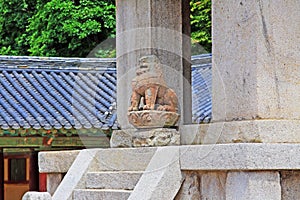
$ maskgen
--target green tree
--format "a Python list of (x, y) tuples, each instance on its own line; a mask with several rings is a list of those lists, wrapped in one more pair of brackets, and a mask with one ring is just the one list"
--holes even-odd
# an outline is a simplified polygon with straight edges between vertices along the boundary
[[(192, 53), (195, 54), (203, 53), (207, 52), (211, 52), (212, 47), (211, 28), (211, 0), (191, 0), (190, 4), (191, 8), (191, 27), (192, 49)], [(198, 46), (202, 47), (204, 48), (198, 48), (200, 47)]]
[[(24, 55), (47, 56), (73, 56), (86, 57), (91, 50), (106, 39), (115, 35), (115, 0), (14, 0), (0, 0), (0, 55)], [(192, 41), (193, 53), (196, 54), (207, 52), (211, 52), (211, 0), (191, 0), (191, 17)], [(115, 51), (114, 46), (108, 46), (107, 48), (94, 51), (94, 54), (101, 57), (106, 56), (115, 56)], [(199, 45), (204, 47), (199, 49)]]
[(35, 0), (0, 0), (0, 55), (27, 55), (26, 50), (30, 47), (23, 43), (23, 37), (25, 37), (26, 26), (28, 25), (28, 20), (33, 14), (35, 10), (34, 8), (35, 4)]
[(43, 5), (38, 5), (38, 12), (29, 19), (29, 25), (26, 31), (28, 38), (29, 49), (30, 55), (43, 56), (68, 56), (70, 57), (75, 56), (84, 57), (98, 44), (110, 36), (115, 35), (115, 8), (114, 1), (106, 0), (99, 1), (87, 0), (74, 1), (70, 0), (52, 0)]

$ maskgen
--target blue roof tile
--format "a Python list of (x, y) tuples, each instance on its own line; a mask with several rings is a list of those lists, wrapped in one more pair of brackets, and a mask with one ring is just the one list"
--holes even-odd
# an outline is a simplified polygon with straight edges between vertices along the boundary
[(210, 122), (212, 115), (212, 96), (211, 98), (212, 75), (211, 54), (204, 54), (206, 55), (193, 56), (192, 59), (192, 112), (193, 122), (198, 123), (206, 123)]
[[(89, 59), (55, 58), (20, 57), (0, 56), (0, 129), (7, 129), (31, 128), (36, 129), (63, 129), (100, 128), (104, 130), (111, 129), (118, 129), (116, 109), (116, 72), (114, 59)], [(205, 122), (209, 122), (211, 118), (211, 55), (202, 55), (192, 57), (192, 69), (193, 121), (197, 123)]]
[[(115, 89), (115, 69), (109, 69), (111, 62), (101, 63), (96, 60), (82, 59), (47, 59), (24, 57), (1, 57), (0, 72), (0, 125), (1, 129), (16, 129), (20, 128), (49, 129), (69, 129), (73, 128), (77, 129), (86, 128), (118, 128), (115, 113), (111, 108), (115, 101), (115, 92), (111, 89)], [(86, 68), (86, 65), (80, 69), (82, 62), (93, 61), (94, 65), (99, 67)], [(15, 66), (29, 66), (24, 69)], [(103, 124), (108, 124), (108, 127), (104, 127)], [(103, 117), (106, 112), (107, 116)]]

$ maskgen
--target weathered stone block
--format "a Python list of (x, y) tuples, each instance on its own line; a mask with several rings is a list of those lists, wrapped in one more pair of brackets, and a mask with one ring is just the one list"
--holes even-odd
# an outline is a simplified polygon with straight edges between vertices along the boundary
[(236, 144), (224, 144), (180, 146), (180, 155), (181, 169), (184, 170), (255, 170), (273, 170), (284, 169), (289, 170), (296, 169), (300, 169), (300, 144), (270, 144), (238, 143)]
[(175, 129), (161, 128), (157, 129), (144, 130), (142, 129), (135, 132), (133, 136), (133, 146), (136, 147), (158, 146), (163, 146), (180, 145), (180, 136), (179, 132)]
[(281, 192), (280, 179), (279, 172), (258, 172), (252, 171), (254, 172), (228, 172), (226, 183), (226, 200), (234, 200), (238, 199), (249, 200), (262, 200), (260, 199), (269, 200), (281, 200)]
[(104, 171), (144, 171), (149, 163), (149, 162), (155, 153), (157, 149), (156, 147), (147, 148), (120, 148), (102, 149), (98, 150), (98, 151), (94, 160), (94, 164), (95, 166), (94, 171), (99, 171), (97, 170)]
[(175, 200), (197, 200), (201, 199), (201, 189), (200, 184), (201, 186), (200, 177), (201, 176), (199, 173), (195, 172), (183, 172), (183, 177), (184, 177), (182, 186), (181, 186), (180, 190), (176, 196)]
[(185, 126), (180, 130), (181, 134), (181, 141), (185, 144), (206, 144), (229, 143), (300, 143), (300, 137), (299, 133), (300, 129), (300, 120), (246, 120), (244, 121), (216, 122), (205, 124)]
[(183, 172), (184, 180), (180, 190), (177, 195), (175, 199), (176, 200), (201, 200), (199, 199), (208, 200), (225, 200), (225, 188), (226, 182), (227, 172), (223, 171), (224, 172), (212, 172), (198, 171), (194, 170), (196, 171), (185, 171)]
[(209, 124), (193, 124), (191, 125), (183, 125), (179, 127), (179, 132), (182, 133), (180, 137), (181, 137), (181, 145), (189, 145), (202, 144), (203, 142), (202, 140), (207, 133), (208, 131)]
[(224, 172), (211, 172), (203, 173), (201, 177), (201, 199), (207, 200), (205, 199), (218, 200), (224, 200), (226, 199), (225, 190), (227, 174), (227, 172), (222, 171)]
[(76, 158), (80, 151), (72, 150), (74, 151), (65, 151), (45, 152), (40, 152), (38, 156), (39, 168), (39, 172), (42, 173), (66, 173), (69, 169)]
[(22, 198), (22, 200), (50, 200), (52, 199), (50, 194), (46, 192), (26, 192)]
[(112, 134), (112, 136), (110, 140), (110, 147), (115, 148), (119, 147), (123, 148), (128, 147), (132, 147), (132, 131), (128, 130), (114, 130)]
[(299, 199), (300, 197), (300, 171), (296, 170), (298, 171), (284, 171), (280, 172), (281, 174), (281, 178), (282, 196), (282, 200), (286, 200)]

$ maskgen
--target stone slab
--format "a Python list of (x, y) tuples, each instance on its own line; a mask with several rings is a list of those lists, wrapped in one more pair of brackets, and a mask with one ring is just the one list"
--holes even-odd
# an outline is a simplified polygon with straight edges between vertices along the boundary
[(280, 179), (279, 172), (228, 172), (226, 183), (226, 200), (235, 200), (239, 199), (248, 200), (281, 200), (281, 192)]
[(183, 144), (205, 144), (228, 143), (300, 143), (300, 120), (247, 120), (243, 121), (219, 122), (215, 122), (208, 124), (192, 125), (188, 126), (184, 126), (181, 131), (181, 140)]
[(22, 198), (22, 200), (50, 200), (52, 199), (50, 194), (47, 192), (26, 192)]
[(39, 170), (40, 173), (66, 173), (76, 158), (80, 151), (78, 150), (73, 150), (71, 151), (59, 151), (43, 152), (39, 152), (38, 158)]
[(77, 189), (79, 190), (75, 190), (73, 196), (73, 200), (94, 200), (98, 199), (105, 200), (127, 200), (131, 193), (131, 191), (125, 190), (109, 190), (83, 189)]
[(300, 199), (300, 171), (281, 171), (281, 178), (282, 196), (282, 200)]
[(157, 149), (156, 147), (151, 147), (147, 148), (120, 148), (102, 149), (98, 149), (98, 151), (95, 157), (94, 164), (94, 171), (144, 171), (155, 153)]
[(253, 170), (295, 170), (300, 169), (300, 144), (270, 144), (248, 143), (238, 143), (236, 144), (225, 144), (203, 145), (194, 145), (180, 146), (180, 161), (182, 170)]
[(161, 147), (157, 149), (157, 150), (139, 181), (133, 191), (128, 200), (141, 200), (139, 199), (148, 200), (157, 200), (174, 199), (180, 188), (182, 183), (182, 178), (179, 161), (179, 147)]
[(143, 172), (127, 172), (122, 171), (118, 172), (89, 172), (87, 175), (86, 188), (91, 189), (116, 189), (133, 190), (135, 186), (139, 180), (142, 175)]
[(300, 143), (300, 137), (299, 133), (300, 129), (300, 120), (251, 120), (249, 121), (225, 122), (219, 138), (219, 143), (242, 142), (250, 142), (271, 143)]

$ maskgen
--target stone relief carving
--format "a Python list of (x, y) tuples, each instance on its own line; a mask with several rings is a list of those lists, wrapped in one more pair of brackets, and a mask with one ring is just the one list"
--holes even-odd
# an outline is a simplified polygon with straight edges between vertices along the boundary
[(132, 89), (131, 104), (128, 109), (128, 118), (130, 123), (139, 128), (160, 127), (167, 127), (174, 126), (177, 122), (179, 118), (178, 111), (178, 99), (176, 93), (170, 88), (166, 84), (163, 75), (161, 64), (156, 56), (150, 55), (140, 58), (136, 72), (136, 77), (132, 81)]

